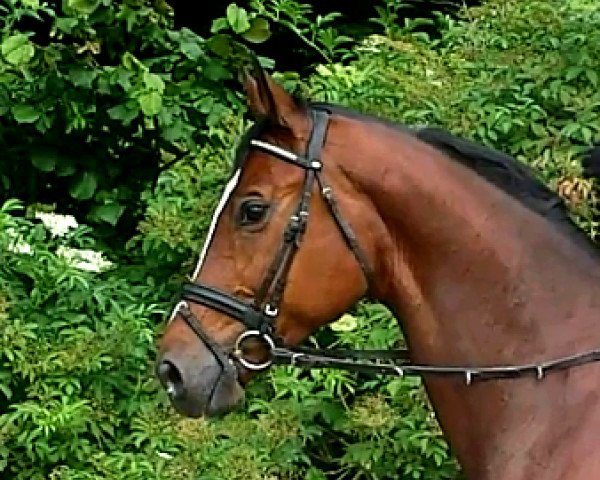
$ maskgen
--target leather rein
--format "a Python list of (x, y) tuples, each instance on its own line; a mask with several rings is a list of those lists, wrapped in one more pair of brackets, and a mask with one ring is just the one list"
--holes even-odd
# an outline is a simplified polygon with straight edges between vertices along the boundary
[[(373, 283), (374, 276), (366, 256), (349, 224), (344, 220), (332, 190), (323, 177), (321, 153), (325, 140), (329, 119), (329, 112), (318, 108), (311, 108), (312, 128), (305, 154), (301, 156), (279, 147), (257, 139), (250, 140), (250, 146), (265, 152), (281, 160), (303, 169), (305, 173), (303, 185), (296, 209), (289, 219), (282, 236), (282, 241), (252, 302), (248, 303), (220, 289), (200, 283), (187, 283), (183, 285), (181, 299), (171, 316), (180, 315), (188, 325), (213, 354), (223, 369), (227, 368), (226, 361), (239, 364), (248, 370), (261, 371), (273, 365), (292, 365), (306, 369), (335, 368), (364, 373), (402, 376), (409, 375), (462, 378), (469, 386), (473, 381), (515, 378), (529, 376), (542, 380), (547, 372), (563, 370), (588, 363), (600, 361), (600, 349), (538, 363), (514, 365), (480, 366), (443, 366), (412, 364), (408, 349), (378, 350), (321, 349), (304, 347), (287, 348), (275, 334), (275, 324), (285, 289), (288, 274), (301, 243), (308, 223), (310, 202), (316, 184), (344, 240), (362, 270), (369, 291)], [(243, 324), (247, 329), (238, 337), (233, 352), (227, 355), (204, 331), (198, 319), (191, 311), (188, 302), (216, 310)], [(255, 363), (244, 358), (243, 345), (250, 339), (258, 339), (269, 349), (269, 357), (265, 362)]]

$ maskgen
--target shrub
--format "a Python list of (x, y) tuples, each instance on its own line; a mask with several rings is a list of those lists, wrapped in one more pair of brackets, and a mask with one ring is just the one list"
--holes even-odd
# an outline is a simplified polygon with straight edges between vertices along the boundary
[[(25, 199), (57, 199), (59, 212), (76, 211), (76, 218), (94, 220), (97, 206), (130, 206), (135, 188), (143, 194), (144, 218), (126, 250), (101, 251), (98, 231), (67, 221), (47, 228), (48, 218), (8, 201), (0, 212), (0, 475), (18, 479), (165, 478), (193, 479), (458, 478), (458, 468), (433, 417), (419, 379), (370, 377), (334, 370), (305, 372), (291, 367), (277, 367), (251, 384), (245, 409), (218, 421), (181, 419), (171, 409), (152, 376), (153, 345), (176, 285), (195, 259), (228, 170), (237, 138), (245, 126), (238, 105), (238, 94), (219, 81), (231, 72), (228, 48), (254, 25), (255, 12), (232, 6), (214, 25), (215, 37), (209, 44), (187, 31), (173, 31), (165, 7), (157, 3), (66, 2), (65, 11), (40, 6), (34, 1), (13, 0), (3, 20), (0, 101), (6, 155), (2, 172), (10, 182), (29, 173), (36, 178), (14, 193)], [(597, 78), (599, 15), (591, 0), (509, 1), (493, 0), (463, 12), (463, 21), (438, 15), (439, 38), (433, 40), (417, 30), (419, 23), (381, 23), (391, 37), (373, 36), (356, 48), (350, 62), (322, 64), (305, 84), (292, 71), (277, 74), (289, 88), (408, 124), (435, 124), (513, 154), (538, 168), (541, 176), (568, 196), (578, 220), (594, 235), (595, 191), (580, 175), (578, 155), (599, 137)], [(318, 332), (311, 341), (325, 347), (334, 344), (354, 348), (391, 348), (402, 341), (395, 319), (380, 305), (360, 304), (341, 320)], [(38, 36), (12, 38), (24, 16), (38, 14), (57, 31), (45, 45)], [(82, 190), (95, 190), (89, 199), (63, 198), (88, 171), (98, 176), (94, 189), (83, 180)], [(108, 175), (113, 164), (123, 172), (150, 157), (148, 177)], [(324, 36), (330, 47), (321, 44), (329, 60), (342, 56), (344, 43)], [(303, 19), (285, 18), (311, 41), (320, 39)], [(160, 173), (153, 190), (146, 183), (165, 162), (186, 156)], [(254, 7), (271, 19), (275, 2), (265, 2)], [(59, 146), (72, 156), (74, 167), (51, 151)], [(54, 194), (38, 196), (35, 183), (44, 181)], [(59, 92), (48, 86), (58, 79), (68, 87)], [(81, 151), (98, 159), (106, 151), (109, 157), (87, 162)], [(90, 271), (90, 263), (103, 266), (100, 272)], [(8, 99), (28, 108), (14, 110)], [(99, 105), (95, 113), (81, 105)], [(124, 187), (132, 196), (118, 196)], [(22, 169), (19, 161), (36, 168)]]
[[(136, 430), (135, 419), (156, 402), (156, 390), (149, 376), (153, 351), (154, 326), (165, 311), (158, 304), (162, 289), (150, 280), (138, 283), (128, 282), (119, 272), (119, 268), (97, 252), (88, 227), (69, 228), (64, 222), (70, 218), (40, 216), (46, 224), (11, 215), (23, 210), (18, 202), (6, 202), (0, 212), (0, 305), (0, 380), (0, 471), (4, 470), (14, 478), (61, 478), (58, 472), (73, 466), (97, 462), (103, 457), (107, 463), (118, 462), (119, 446), (131, 444), (130, 420)], [(144, 457), (137, 452), (139, 462)], [(160, 438), (151, 441), (160, 444)]]
[(0, 145), (4, 153), (0, 162), (0, 198), (17, 197), (29, 202), (56, 203), (60, 211), (82, 214), (93, 224), (115, 226), (119, 221), (124, 235), (130, 235), (140, 212), (139, 196), (157, 177), (164, 165), (198, 152), (203, 143), (216, 140), (215, 127), (240, 106), (239, 96), (226, 85), (236, 71), (225, 59), (214, 53), (214, 46), (189, 30), (173, 28), (169, 8), (165, 3), (145, 0), (139, 2), (87, 1), (71, 0), (47, 4), (32, 0), (8, 0), (1, 8), (0, 65), (0, 123), (2, 130)]

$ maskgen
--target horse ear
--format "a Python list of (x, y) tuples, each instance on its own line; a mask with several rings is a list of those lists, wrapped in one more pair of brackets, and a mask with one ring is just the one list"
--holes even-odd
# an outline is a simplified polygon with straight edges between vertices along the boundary
[(251, 70), (244, 70), (244, 86), (251, 112), (258, 118), (268, 118), (277, 125), (292, 128), (295, 122), (303, 111), (291, 95), (285, 91), (283, 87), (277, 83), (263, 70), (259, 66)]

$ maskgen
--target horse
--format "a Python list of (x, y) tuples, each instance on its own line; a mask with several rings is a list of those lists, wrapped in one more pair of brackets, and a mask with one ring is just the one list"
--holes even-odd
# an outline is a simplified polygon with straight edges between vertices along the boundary
[[(231, 176), (216, 211), (190, 283), (186, 283), (160, 341), (156, 372), (177, 412), (190, 417), (221, 415), (238, 407), (249, 379), (278, 362), (313, 368), (333, 367), (399, 375), (422, 374), (425, 388), (442, 430), (469, 480), (575, 480), (600, 478), (600, 275), (598, 250), (593, 242), (573, 224), (561, 199), (536, 178), (531, 170), (511, 157), (432, 127), (411, 129), (328, 104), (307, 102), (290, 95), (263, 70), (248, 70), (244, 82), (249, 108), (257, 121), (241, 143)], [(335, 320), (363, 297), (386, 304), (399, 320), (409, 352), (355, 352), (315, 351), (298, 345), (319, 328)]]

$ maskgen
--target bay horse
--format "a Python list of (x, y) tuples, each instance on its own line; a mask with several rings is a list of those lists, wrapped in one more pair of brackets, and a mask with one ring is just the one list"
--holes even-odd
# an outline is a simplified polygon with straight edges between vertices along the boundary
[[(243, 387), (254, 374), (278, 362), (310, 367), (336, 367), (402, 375), (421, 374), (437, 418), (467, 478), (478, 480), (575, 480), (600, 478), (600, 270), (598, 251), (591, 240), (570, 221), (561, 199), (535, 178), (529, 169), (510, 157), (433, 128), (409, 129), (326, 104), (312, 104), (295, 99), (260, 69), (248, 73), (244, 82), (251, 111), (258, 120), (241, 144), (233, 171), (215, 215), (191, 282), (186, 285), (160, 342), (156, 372), (177, 411), (191, 417), (216, 415), (232, 410), (243, 399)], [(321, 326), (334, 320), (364, 296), (385, 303), (400, 320), (410, 353), (377, 357), (380, 353), (352, 354), (310, 350), (296, 346)]]

